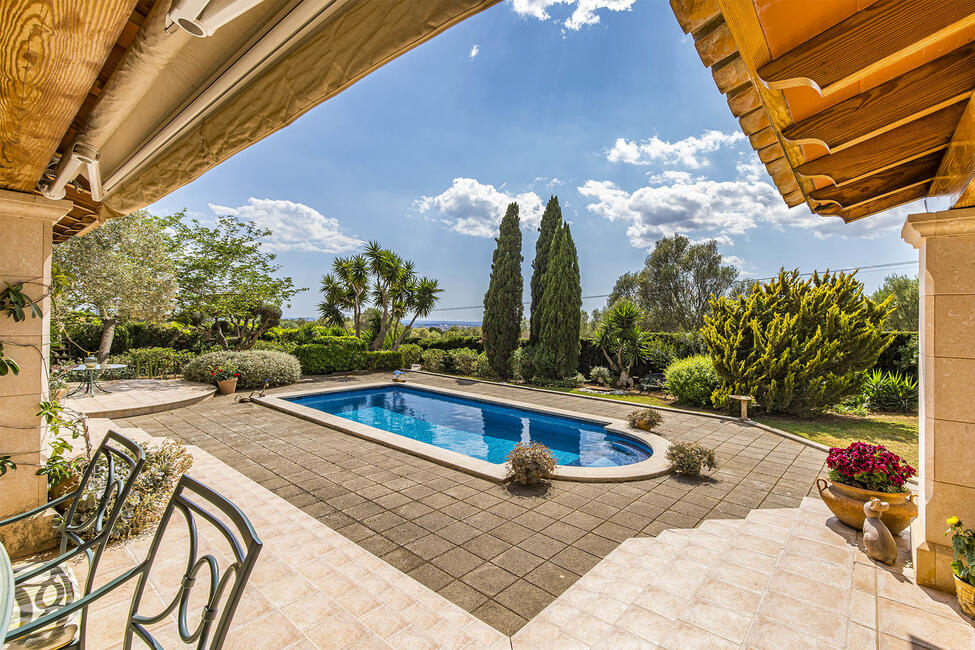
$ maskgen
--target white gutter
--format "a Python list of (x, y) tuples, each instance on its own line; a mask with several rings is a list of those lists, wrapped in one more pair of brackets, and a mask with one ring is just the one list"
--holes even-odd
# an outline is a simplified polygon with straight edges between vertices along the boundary
[(349, 0), (303, 0), (288, 13), (258, 41), (246, 51), (187, 106), (175, 116), (147, 142), (127, 158), (103, 183), (104, 193), (108, 194), (128, 176), (135, 172), (160, 151), (239, 88), (255, 78), (287, 52), (290, 47), (298, 43), (329, 18)]

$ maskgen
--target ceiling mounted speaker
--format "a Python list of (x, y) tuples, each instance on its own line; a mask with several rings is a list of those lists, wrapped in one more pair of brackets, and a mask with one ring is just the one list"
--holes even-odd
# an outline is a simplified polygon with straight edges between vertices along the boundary
[(167, 31), (171, 32), (178, 28), (196, 37), (209, 37), (218, 29), (263, 1), (264, 0), (174, 0), (167, 15)]

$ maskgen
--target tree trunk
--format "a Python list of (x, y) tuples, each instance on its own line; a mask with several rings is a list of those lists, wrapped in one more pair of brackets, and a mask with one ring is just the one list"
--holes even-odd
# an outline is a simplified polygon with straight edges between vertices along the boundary
[(117, 323), (117, 319), (111, 318), (102, 318), (103, 328), (98, 350), (96, 356), (99, 363), (104, 363), (110, 353), (116, 327)]
[(406, 326), (399, 336), (397, 340), (396, 340), (392, 349), (397, 350), (400, 345), (405, 338), (411, 330), (418, 316), (418, 313), (415, 313), (413, 317), (408, 326)]

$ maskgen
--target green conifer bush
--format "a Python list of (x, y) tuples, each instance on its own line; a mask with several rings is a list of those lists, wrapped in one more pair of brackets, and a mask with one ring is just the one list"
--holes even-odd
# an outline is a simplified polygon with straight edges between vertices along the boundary
[(752, 395), (765, 412), (804, 416), (840, 403), (859, 389), (862, 381), (859, 373), (874, 366), (879, 355), (894, 337), (882, 331), (884, 320), (891, 311), (888, 299), (878, 304), (863, 295), (863, 285), (851, 274), (825, 272), (800, 281), (798, 270), (781, 271), (777, 278), (754, 286), (748, 294), (732, 298), (711, 299), (711, 314), (706, 318), (702, 333), (721, 383), (712, 395), (712, 401), (717, 408), (728, 408), (730, 394)]

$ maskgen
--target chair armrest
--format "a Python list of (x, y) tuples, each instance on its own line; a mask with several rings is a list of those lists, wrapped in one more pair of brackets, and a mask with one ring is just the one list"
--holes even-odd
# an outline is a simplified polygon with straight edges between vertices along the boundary
[(66, 501), (79, 495), (80, 488), (71, 492), (25, 512), (5, 519), (0, 519), (0, 527), (21, 521)]

